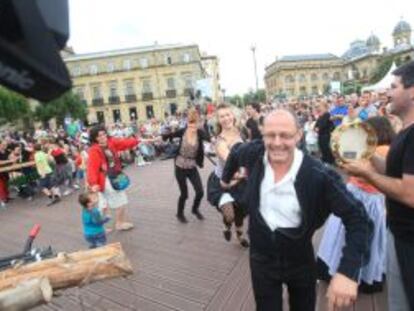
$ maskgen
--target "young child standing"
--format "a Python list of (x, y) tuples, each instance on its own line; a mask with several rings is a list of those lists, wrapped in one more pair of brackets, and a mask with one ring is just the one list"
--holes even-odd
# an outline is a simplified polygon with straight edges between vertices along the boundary
[(95, 248), (106, 244), (106, 236), (105, 231), (104, 224), (110, 220), (110, 217), (102, 215), (98, 207), (98, 194), (91, 192), (86, 192), (79, 195), (79, 202), (82, 207), (82, 219), (84, 232), (84, 236), (89, 245), (90, 248)]

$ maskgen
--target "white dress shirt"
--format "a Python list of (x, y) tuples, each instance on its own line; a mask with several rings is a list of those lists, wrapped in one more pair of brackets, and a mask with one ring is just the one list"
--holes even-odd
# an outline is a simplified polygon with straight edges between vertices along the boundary
[(301, 209), (298, 201), (294, 184), (296, 177), (303, 160), (303, 152), (298, 149), (295, 149), (293, 162), (288, 172), (279, 182), (275, 182), (273, 170), (268, 160), (268, 155), (266, 151), (263, 160), (265, 169), (265, 173), (260, 188), (260, 212), (266, 223), (272, 231), (278, 228), (298, 228), (301, 222)]

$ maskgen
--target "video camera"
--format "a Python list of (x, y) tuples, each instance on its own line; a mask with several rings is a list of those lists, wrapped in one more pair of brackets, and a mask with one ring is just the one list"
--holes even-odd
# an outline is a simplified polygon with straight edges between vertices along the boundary
[(71, 80), (65, 65), (59, 53), (64, 48), (69, 37), (69, 25), (68, 0), (0, 0), (0, 84), (26, 96), (43, 101), (52, 100), (71, 88)]

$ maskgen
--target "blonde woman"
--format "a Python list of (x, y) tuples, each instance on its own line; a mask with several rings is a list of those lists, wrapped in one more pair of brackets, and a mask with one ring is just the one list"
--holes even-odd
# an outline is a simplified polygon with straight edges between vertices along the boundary
[(223, 222), (225, 227), (223, 233), (225, 240), (230, 241), (232, 234), (231, 230), (233, 222), (235, 225), (236, 236), (243, 247), (248, 247), (249, 243), (244, 236), (243, 223), (245, 212), (241, 204), (241, 196), (243, 191), (245, 178), (244, 174), (240, 172), (236, 173), (233, 177), (230, 189), (224, 190), (220, 185), (220, 181), (226, 161), (232, 148), (236, 148), (242, 141), (238, 127), (236, 125), (236, 117), (230, 106), (223, 104), (218, 106), (216, 111), (217, 125), (217, 136), (215, 146), (218, 161), (214, 171), (210, 176), (207, 189), (209, 202), (219, 210), (223, 216)]

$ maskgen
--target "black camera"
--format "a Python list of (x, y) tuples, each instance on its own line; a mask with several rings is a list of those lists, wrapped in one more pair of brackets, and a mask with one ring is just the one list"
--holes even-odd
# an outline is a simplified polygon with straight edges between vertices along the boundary
[(71, 81), (68, 72), (59, 52), (64, 48), (69, 36), (69, 23), (68, 0), (0, 0), (0, 84), (26, 96), (43, 101), (52, 100), (71, 88)]

